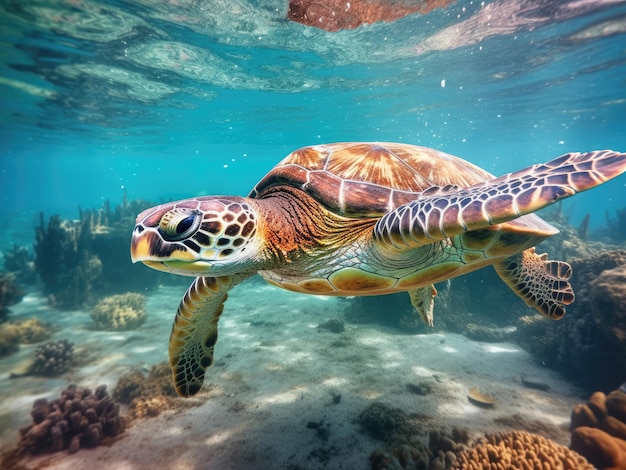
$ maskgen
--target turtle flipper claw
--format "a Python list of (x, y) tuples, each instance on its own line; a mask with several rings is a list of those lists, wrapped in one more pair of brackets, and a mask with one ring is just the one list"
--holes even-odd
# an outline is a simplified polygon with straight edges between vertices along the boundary
[(546, 317), (556, 320), (562, 318), (566, 311), (565, 306), (571, 304), (574, 300), (574, 290), (568, 281), (572, 272), (570, 265), (561, 261), (547, 259), (547, 254), (537, 255), (533, 247), (506, 259), (494, 265), (496, 271), (503, 281), (529, 306), (533, 308)]

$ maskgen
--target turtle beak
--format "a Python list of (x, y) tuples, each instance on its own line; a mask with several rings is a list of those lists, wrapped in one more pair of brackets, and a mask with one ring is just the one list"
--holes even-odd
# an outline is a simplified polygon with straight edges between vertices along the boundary
[(136, 228), (131, 240), (130, 253), (132, 262), (135, 263), (145, 260), (150, 257), (150, 244), (146, 236), (139, 236), (136, 234), (137, 230)]
[[(176, 249), (175, 245), (165, 244), (155, 231), (146, 230), (142, 225), (137, 225), (132, 235), (130, 247), (130, 255), (133, 263), (141, 262), (152, 269), (181, 275), (192, 276), (202, 275), (209, 272), (212, 268), (213, 264), (199, 259), (187, 250)], [(173, 252), (176, 256), (172, 257)]]

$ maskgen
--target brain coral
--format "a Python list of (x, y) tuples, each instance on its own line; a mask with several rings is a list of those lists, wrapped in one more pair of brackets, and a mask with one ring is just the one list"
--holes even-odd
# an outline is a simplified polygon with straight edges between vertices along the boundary
[(145, 296), (137, 293), (127, 293), (107, 297), (100, 301), (93, 309), (91, 313), (91, 317), (96, 328), (106, 330), (125, 330), (137, 328), (145, 321), (146, 317), (144, 308), (145, 304)]
[(451, 468), (456, 469), (470, 469), (474, 470), (503, 469), (511, 470), (520, 469), (540, 469), (544, 470), (559, 469), (594, 470), (593, 466), (579, 454), (567, 448), (541, 436), (522, 431), (510, 431), (489, 434), (482, 438), (472, 447), (458, 454), (456, 462)]

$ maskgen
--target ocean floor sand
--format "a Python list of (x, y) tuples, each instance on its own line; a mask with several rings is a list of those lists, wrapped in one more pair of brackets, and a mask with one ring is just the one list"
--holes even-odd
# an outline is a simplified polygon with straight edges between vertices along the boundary
[[(346, 300), (293, 294), (253, 280), (233, 290), (221, 320), (214, 366), (208, 372), (203, 391), (198, 396), (201, 406), (167, 411), (155, 418), (138, 421), (112, 444), (70, 455), (66, 451), (31, 459), (26, 463), (29, 468), (72, 469), (258, 469), (369, 469), (368, 457), (374, 449), (384, 444), (364, 433), (358, 421), (359, 414), (373, 401), (423, 416), (425, 440), (431, 429), (467, 428), (476, 436), (492, 431), (522, 427), (547, 435), (567, 445), (569, 417), (573, 406), (587, 398), (579, 389), (534, 361), (529, 354), (513, 343), (478, 343), (455, 333), (407, 334), (376, 325), (348, 324), (341, 334), (317, 328), (329, 319), (341, 319)], [(111, 392), (120, 376), (137, 365), (145, 369), (167, 360), (167, 343), (174, 313), (185, 288), (166, 286), (148, 295), (148, 321), (138, 330), (116, 333), (90, 330), (90, 317), (87, 311), (59, 312), (47, 308), (44, 298), (30, 295), (12, 309), (11, 320), (35, 316), (61, 327), (53, 339), (65, 338), (73, 341), (82, 366), (56, 380), (28, 377), (8, 380), (9, 373), (26, 365), (36, 346), (22, 346), (19, 353), (0, 360), (0, 439), (4, 448), (18, 441), (18, 428), (30, 422), (30, 409), (34, 400), (40, 397), (56, 398), (69, 383), (92, 387), (105, 383)], [(472, 386), (494, 395), (498, 402), (493, 409), (478, 408), (466, 398)], [(549, 386), (548, 392), (522, 386), (521, 380), (526, 375)], [(429, 385), (431, 392), (425, 395), (415, 394), (410, 385)], [(322, 434), (309, 425), (316, 422), (326, 430)]]

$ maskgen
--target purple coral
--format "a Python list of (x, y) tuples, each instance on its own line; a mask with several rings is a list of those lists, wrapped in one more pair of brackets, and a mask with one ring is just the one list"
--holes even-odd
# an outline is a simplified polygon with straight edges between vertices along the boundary
[(31, 413), (33, 423), (20, 429), (21, 439), (19, 445), (20, 451), (29, 453), (52, 452), (68, 449), (70, 453), (75, 453), (81, 448), (97, 447), (105, 437), (113, 437), (123, 431), (124, 425), (123, 420), (119, 414), (119, 405), (112, 400), (108, 394), (105, 385), (101, 385), (93, 392), (88, 388), (80, 388), (75, 385), (71, 385), (61, 393), (61, 397), (50, 402), (46, 398), (34, 401)]

